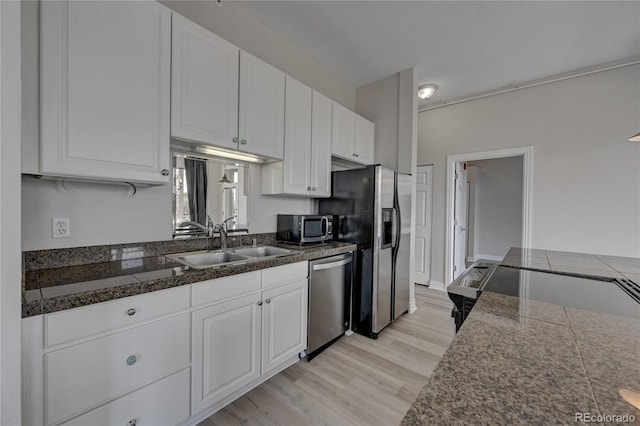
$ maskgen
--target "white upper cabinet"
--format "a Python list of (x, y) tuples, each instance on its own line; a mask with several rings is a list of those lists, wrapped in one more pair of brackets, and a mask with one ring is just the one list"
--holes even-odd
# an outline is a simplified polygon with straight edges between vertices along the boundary
[(375, 130), (375, 124), (356, 114), (355, 119), (354, 154), (356, 154), (356, 161), (366, 164), (372, 164), (374, 160)]
[(276, 159), (282, 159), (284, 148), (284, 121), (285, 99), (285, 74), (281, 71), (242, 50), (240, 56), (240, 90), (239, 113), (239, 150)]
[(312, 149), (310, 171), (311, 175), (310, 179), (312, 192), (313, 197), (331, 197), (331, 145), (332, 123), (332, 100), (313, 90), (312, 99), (312, 134), (311, 139), (312, 143), (311, 148)]
[(145, 1), (107, 2), (45, 1), (41, 5), (41, 123), (40, 160), (36, 167), (43, 175), (158, 184), (169, 183), (170, 63), (171, 11), (159, 3)]
[(311, 137), (312, 115), (312, 90), (308, 87), (287, 75), (286, 82), (285, 138), (284, 165), (283, 163), (284, 184), (283, 193), (308, 195), (311, 188), (309, 168), (311, 161), (311, 148), (312, 144)]
[(354, 157), (354, 148), (355, 114), (348, 109), (337, 103), (333, 102), (332, 142), (332, 155), (352, 160)]
[(364, 164), (372, 164), (374, 161), (375, 131), (375, 127), (373, 123), (358, 115), (333, 101), (332, 149), (332, 155), (341, 158), (354, 162)]
[(173, 14), (172, 37), (171, 116), (171, 137), (215, 145), (229, 149), (236, 149), (237, 145), (234, 141), (238, 131), (238, 94), (239, 60), (240, 49), (207, 30), (177, 14)]
[(262, 165), (262, 178), (263, 194), (278, 194), (299, 195), (315, 197), (330, 197), (331, 147), (331, 101), (305, 85), (286, 75), (286, 83), (284, 161)]

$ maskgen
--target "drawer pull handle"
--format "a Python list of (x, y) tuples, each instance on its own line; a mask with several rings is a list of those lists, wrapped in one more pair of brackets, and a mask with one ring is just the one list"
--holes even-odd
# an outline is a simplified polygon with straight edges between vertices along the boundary
[(134, 365), (137, 361), (137, 357), (134, 355), (130, 355), (126, 360), (127, 365)]
[(132, 308), (127, 310), (127, 314), (128, 316), (132, 316), (136, 314), (136, 309), (134, 308)]
[(270, 303), (271, 302), (270, 299), (266, 299), (266, 303)]
[(132, 419), (127, 422), (127, 426), (136, 426), (137, 424), (137, 419), (133, 418), (135, 419)]

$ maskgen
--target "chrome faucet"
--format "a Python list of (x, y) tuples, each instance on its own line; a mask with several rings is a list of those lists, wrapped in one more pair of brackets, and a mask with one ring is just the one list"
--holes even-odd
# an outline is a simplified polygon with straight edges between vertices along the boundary
[(227, 229), (227, 222), (235, 218), (237, 216), (231, 216), (223, 221), (222, 223), (215, 225), (214, 232), (218, 231), (220, 233), (221, 247), (222, 250), (226, 250), (228, 248)]
[(185, 221), (178, 224), (177, 227), (191, 226), (195, 226), (196, 227), (206, 236), (210, 236), (210, 232), (208, 228), (197, 222), (191, 221)]

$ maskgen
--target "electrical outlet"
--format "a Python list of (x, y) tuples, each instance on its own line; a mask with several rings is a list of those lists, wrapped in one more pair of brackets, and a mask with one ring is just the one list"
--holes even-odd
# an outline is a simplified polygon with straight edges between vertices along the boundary
[(52, 218), (52, 238), (70, 238), (70, 218)]

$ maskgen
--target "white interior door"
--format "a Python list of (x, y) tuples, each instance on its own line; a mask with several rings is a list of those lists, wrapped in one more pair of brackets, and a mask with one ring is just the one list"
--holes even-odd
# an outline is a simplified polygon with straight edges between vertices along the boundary
[(418, 166), (416, 176), (416, 221), (415, 254), (415, 281), (417, 284), (428, 285), (430, 280), (431, 255), (432, 207), (432, 183), (433, 165)]
[(457, 278), (465, 269), (467, 232), (467, 174), (465, 162), (458, 162), (455, 166), (456, 171), (455, 178), (454, 220), (454, 246), (453, 269), (453, 279)]

